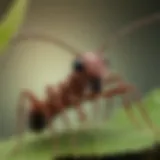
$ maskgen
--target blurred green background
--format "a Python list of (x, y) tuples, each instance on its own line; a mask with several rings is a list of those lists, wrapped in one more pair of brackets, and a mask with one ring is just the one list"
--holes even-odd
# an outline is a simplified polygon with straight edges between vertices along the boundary
[[(22, 28), (21, 27), (21, 32), (25, 32), (29, 30), (35, 31), (41, 33), (46, 33), (63, 40), (69, 44), (81, 50), (88, 51), (94, 50), (104, 43), (109, 44), (110, 42), (110, 38), (120, 29), (138, 19), (149, 16), (155, 13), (159, 13), (159, 9), (156, 2), (149, 0), (144, 3), (137, 0), (118, 0), (100, 0), (76, 1), (70, 0), (66, 1), (62, 0), (57, 1), (53, 0), (35, 0), (30, 3), (26, 19)], [(10, 46), (3, 56), (0, 57), (0, 68), (1, 72), (0, 77), (0, 138), (6, 138), (14, 133), (15, 121), (15, 109), (18, 95), (22, 88), (28, 88), (30, 89), (41, 98), (44, 96), (44, 86), (49, 83), (55, 84), (64, 78), (70, 70), (70, 63), (74, 57), (67, 51), (55, 45), (45, 44), (47, 43), (28, 41), (30, 42), (21, 42)], [(110, 59), (112, 68), (124, 76), (129, 81), (136, 84), (137, 86), (144, 94), (160, 86), (160, 75), (158, 74), (159, 68), (160, 50), (159, 45), (160, 39), (159, 20), (153, 23), (133, 32), (129, 35), (119, 39), (117, 42), (106, 54)], [(63, 129), (63, 122), (57, 121), (57, 127), (61, 126)], [(72, 120), (76, 118), (74, 111), (70, 115)], [(77, 121), (72, 125), (76, 125)]]
[(20, 27), (21, 26), (25, 15), (28, 2), (28, 0), (13, 0), (15, 1), (9, 0), (5, 0), (7, 1), (1, 1), (0, 12), (0, 36), (1, 34), (0, 41), (0, 53), (3, 53), (4, 50), (7, 46), (11, 39), (17, 35), (17, 32)]

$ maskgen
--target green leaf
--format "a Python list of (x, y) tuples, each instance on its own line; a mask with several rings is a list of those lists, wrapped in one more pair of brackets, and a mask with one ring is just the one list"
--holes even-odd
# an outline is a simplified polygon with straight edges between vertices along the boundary
[[(154, 143), (160, 139), (159, 135), (155, 137), (154, 133), (150, 130), (143, 123), (143, 128), (140, 130), (136, 129), (130, 122), (122, 109), (121, 108), (112, 120), (108, 121), (102, 123), (97, 127), (92, 123), (82, 130), (79, 130), (75, 132), (61, 133), (63, 134), (57, 135), (55, 134), (53, 142), (52, 143), (51, 138), (47, 132), (41, 135), (37, 135), (30, 134), (26, 137), (24, 145), (21, 149), (17, 155), (7, 158), (13, 160), (25, 160), (27, 159), (34, 160), (36, 159), (41, 160), (52, 159), (50, 158), (59, 154), (69, 154), (80, 155), (87, 154), (89, 155), (93, 153), (96, 154), (111, 154), (119, 152), (135, 151), (151, 147)], [(2, 158), (6, 156), (15, 143), (14, 137), (12, 140), (1, 142), (0, 149), (0, 154)], [(159, 115), (160, 111), (160, 107), (152, 105), (154, 108), (150, 114), (153, 121), (160, 127), (160, 117)], [(143, 119), (139, 119), (141, 123)], [(57, 146), (57, 142), (60, 144)], [(158, 95), (153, 95), (156, 96)]]

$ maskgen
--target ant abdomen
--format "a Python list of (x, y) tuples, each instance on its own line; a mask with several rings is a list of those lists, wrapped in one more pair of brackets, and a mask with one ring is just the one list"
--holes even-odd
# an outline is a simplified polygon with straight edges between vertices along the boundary
[(45, 129), (47, 122), (46, 123), (46, 118), (43, 112), (33, 111), (31, 113), (30, 111), (29, 118), (29, 128), (34, 132), (40, 132), (44, 129)]

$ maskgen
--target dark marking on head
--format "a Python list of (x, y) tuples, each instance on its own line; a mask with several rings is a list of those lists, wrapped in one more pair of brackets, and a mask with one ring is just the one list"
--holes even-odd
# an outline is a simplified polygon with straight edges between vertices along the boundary
[(45, 113), (35, 111), (31, 111), (33, 112), (30, 112), (29, 119), (29, 127), (32, 131), (36, 132), (40, 132), (46, 127), (47, 121), (46, 123), (46, 118), (44, 114)]
[(81, 72), (84, 71), (84, 65), (82, 61), (78, 59), (76, 59), (73, 63), (73, 70), (77, 72)]
[(101, 79), (99, 78), (94, 78), (90, 80), (90, 85), (91, 89), (94, 93), (98, 93), (101, 92), (102, 88), (100, 87), (102, 87), (101, 83)]

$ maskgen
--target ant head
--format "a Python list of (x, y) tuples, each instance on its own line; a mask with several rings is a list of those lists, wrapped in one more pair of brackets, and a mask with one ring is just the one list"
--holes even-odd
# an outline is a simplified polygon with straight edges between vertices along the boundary
[(47, 123), (45, 114), (41, 111), (33, 110), (29, 113), (29, 128), (33, 131), (38, 133), (39, 132), (40, 132), (46, 127)]
[(79, 56), (77, 56), (76, 60), (74, 62), (74, 70), (81, 72), (84, 71), (89, 77), (93, 77), (97, 78), (102, 79), (103, 77), (106, 73), (108, 68), (106, 67), (108, 67), (108, 63), (105, 59), (104, 54), (104, 52), (100, 51), (96, 52), (87, 52)]

